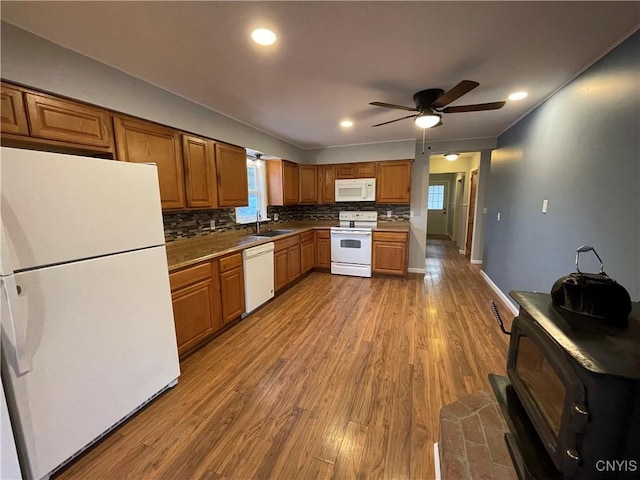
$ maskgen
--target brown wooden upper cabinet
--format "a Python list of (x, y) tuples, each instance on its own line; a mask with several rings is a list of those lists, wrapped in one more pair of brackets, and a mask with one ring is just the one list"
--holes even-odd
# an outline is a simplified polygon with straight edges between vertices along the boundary
[(335, 165), (332, 164), (328, 165), (318, 165), (318, 203), (324, 204), (335, 203)]
[(336, 179), (370, 178), (375, 178), (376, 174), (376, 166), (375, 162), (365, 162), (361, 163), (336, 164)]
[(1, 90), (2, 104), (1, 103), (2, 121), (1, 128), (3, 145), (59, 151), (81, 152), (90, 155), (113, 157), (113, 136), (108, 112), (104, 109), (38, 92), (2, 82)]
[(268, 202), (269, 205), (286, 205), (297, 204), (299, 192), (298, 186), (299, 182), (298, 173), (298, 165), (287, 160), (275, 159), (266, 161), (267, 180)]
[(193, 136), (182, 134), (182, 148), (184, 167), (185, 182), (186, 208), (216, 208), (218, 205), (218, 194), (213, 141)]
[(1, 119), (1, 132), (6, 133), (22, 135), (28, 135), (29, 133), (26, 113), (22, 91), (8, 84), (1, 83), (1, 103), (0, 107)]
[(241, 147), (215, 142), (215, 161), (217, 173), (218, 207), (236, 207), (248, 205), (248, 193), (247, 170), (246, 150)]
[(178, 131), (152, 123), (127, 117), (114, 116), (114, 121), (118, 160), (140, 163), (156, 163), (158, 171), (162, 209), (179, 209), (185, 207), (184, 181), (180, 136)]
[(398, 161), (393, 161), (377, 162), (376, 203), (410, 203), (411, 171), (412, 160), (402, 160)]
[(314, 204), (318, 203), (318, 167), (315, 165), (298, 165), (299, 183), (299, 203), (304, 204)]
[(64, 99), (52, 97), (48, 95), (26, 92), (25, 96), (30, 128), (31, 136), (35, 137), (96, 147), (111, 148), (111, 137), (108, 111)]

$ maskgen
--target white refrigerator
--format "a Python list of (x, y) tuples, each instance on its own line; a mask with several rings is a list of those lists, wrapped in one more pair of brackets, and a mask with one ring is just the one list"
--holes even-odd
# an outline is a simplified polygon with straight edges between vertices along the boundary
[(165, 389), (175, 384), (180, 375), (167, 265), (156, 166), (2, 147), (0, 159), (0, 202), (1, 234), (0, 253), (2, 360), (2, 377), (23, 475), (27, 480), (45, 478), (117, 424)]

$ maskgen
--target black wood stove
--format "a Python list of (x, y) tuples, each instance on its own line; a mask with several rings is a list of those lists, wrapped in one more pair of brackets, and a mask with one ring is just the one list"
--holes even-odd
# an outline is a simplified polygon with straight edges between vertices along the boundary
[(521, 479), (623, 479), (640, 478), (640, 304), (634, 303), (627, 328), (607, 326), (599, 320), (567, 313), (554, 307), (548, 294), (525, 292), (511, 292), (511, 296), (519, 303), (520, 311), (513, 323), (507, 363), (507, 378), (490, 374), (490, 380), (511, 432), (504, 435), (516, 470)]

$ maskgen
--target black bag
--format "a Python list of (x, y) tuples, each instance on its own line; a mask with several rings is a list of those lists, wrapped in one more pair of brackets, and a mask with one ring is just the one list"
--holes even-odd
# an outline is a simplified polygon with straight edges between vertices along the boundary
[[(630, 296), (626, 289), (608, 276), (604, 271), (602, 261), (592, 246), (582, 246), (576, 250), (575, 264), (577, 272), (562, 277), (555, 282), (551, 291), (552, 302), (556, 306), (567, 311), (581, 315), (600, 319), (609, 324), (624, 326), (628, 326), (628, 316), (632, 309)], [(579, 253), (593, 251), (600, 262), (600, 272), (596, 274), (590, 273), (582, 273), (578, 268)]]

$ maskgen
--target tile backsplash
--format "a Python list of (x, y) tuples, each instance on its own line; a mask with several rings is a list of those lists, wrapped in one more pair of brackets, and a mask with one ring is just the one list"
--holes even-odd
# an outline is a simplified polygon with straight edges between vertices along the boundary
[[(378, 211), (378, 221), (409, 221), (410, 205), (382, 204), (373, 204), (366, 202), (351, 202), (337, 204), (315, 205), (270, 206), (267, 210), (268, 215), (272, 220), (261, 222), (261, 225), (277, 224), (295, 221), (317, 221), (338, 220), (339, 211), (347, 210)], [(180, 239), (238, 230), (253, 230), (253, 224), (239, 224), (235, 222), (235, 208), (225, 208), (212, 210), (196, 211), (163, 212), (165, 239), (166, 243)], [(211, 220), (215, 221), (215, 231), (211, 231)], [(278, 214), (278, 222), (273, 221), (274, 214)], [(386, 215), (390, 212), (390, 216)]]

